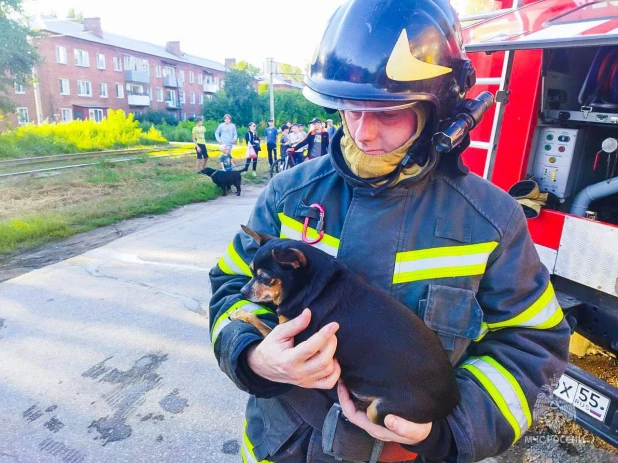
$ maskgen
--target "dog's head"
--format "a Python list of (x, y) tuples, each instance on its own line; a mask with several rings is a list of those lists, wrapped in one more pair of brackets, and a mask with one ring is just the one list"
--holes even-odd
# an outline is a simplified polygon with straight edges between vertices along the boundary
[(212, 176), (216, 171), (215, 169), (208, 167), (207, 167), (203, 169), (202, 172), (210, 177), (212, 177)]
[(277, 306), (281, 305), (289, 295), (298, 293), (302, 287), (309, 283), (309, 266), (305, 248), (309, 246), (301, 242), (276, 238), (272, 236), (256, 232), (242, 225), (242, 230), (255, 239), (260, 246), (250, 266), (253, 277), (241, 290), (242, 297), (257, 303), (271, 303)]

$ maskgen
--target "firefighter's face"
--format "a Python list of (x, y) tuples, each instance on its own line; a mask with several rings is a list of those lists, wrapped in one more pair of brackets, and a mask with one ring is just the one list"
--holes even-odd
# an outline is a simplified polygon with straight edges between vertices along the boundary
[(344, 116), (352, 137), (359, 149), (370, 155), (378, 155), (391, 152), (403, 146), (417, 131), (417, 117), (414, 109), (408, 108), (400, 110), (374, 112), (344, 111)]

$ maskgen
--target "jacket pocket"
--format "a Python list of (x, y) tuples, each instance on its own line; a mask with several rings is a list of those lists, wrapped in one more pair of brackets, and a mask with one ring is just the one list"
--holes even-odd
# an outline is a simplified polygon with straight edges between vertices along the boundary
[(261, 445), (255, 447), (255, 456), (259, 461), (275, 454), (293, 437), (296, 432), (304, 423), (299, 414), (288, 404), (283, 400), (276, 398), (272, 399), (257, 399), (257, 404), (262, 414), (264, 426)]
[(483, 318), (483, 312), (472, 290), (439, 285), (429, 285), (427, 298), (419, 301), (419, 316), (427, 326), (437, 333), (451, 361), (455, 365), (463, 355), (471, 342), (480, 336)]

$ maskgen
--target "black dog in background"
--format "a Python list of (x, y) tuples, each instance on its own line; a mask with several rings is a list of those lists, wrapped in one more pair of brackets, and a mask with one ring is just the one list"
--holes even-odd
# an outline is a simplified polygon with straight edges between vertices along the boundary
[[(280, 324), (297, 317), (307, 307), (312, 313), (310, 325), (294, 339), (297, 346), (330, 322), (338, 322), (340, 327), (337, 333), (338, 344), (335, 355), (341, 366), (341, 377), (353, 396), (357, 408), (364, 410), (373, 422), (384, 426), (384, 418), (391, 413), (416, 423), (428, 423), (447, 416), (459, 402), (460, 396), (454, 370), (438, 337), (420, 318), (398, 301), (366, 283), (338, 260), (322, 251), (300, 241), (281, 239), (258, 233), (242, 225), (243, 230), (257, 241), (259, 247), (250, 266), (254, 277), (240, 290), (243, 297), (257, 303), (276, 305)], [(264, 337), (271, 329), (253, 314), (239, 310), (231, 314), (230, 319), (244, 321), (257, 328)]]
[(235, 195), (240, 196), (241, 192), (241, 171), (227, 171), (217, 170), (207, 167), (198, 173), (200, 174), (208, 175), (216, 185), (220, 187), (223, 192), (223, 196), (227, 196), (227, 190), (231, 188), (231, 186), (235, 186), (237, 194)]

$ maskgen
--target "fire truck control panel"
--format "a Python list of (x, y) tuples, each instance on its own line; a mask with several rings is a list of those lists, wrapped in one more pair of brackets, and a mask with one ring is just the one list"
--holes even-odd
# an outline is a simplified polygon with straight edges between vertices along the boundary
[(578, 129), (573, 129), (546, 127), (541, 129), (537, 142), (534, 170), (534, 175), (542, 191), (554, 193), (559, 199), (564, 199), (571, 194), (574, 178), (574, 167), (577, 155), (581, 152), (578, 146)]

